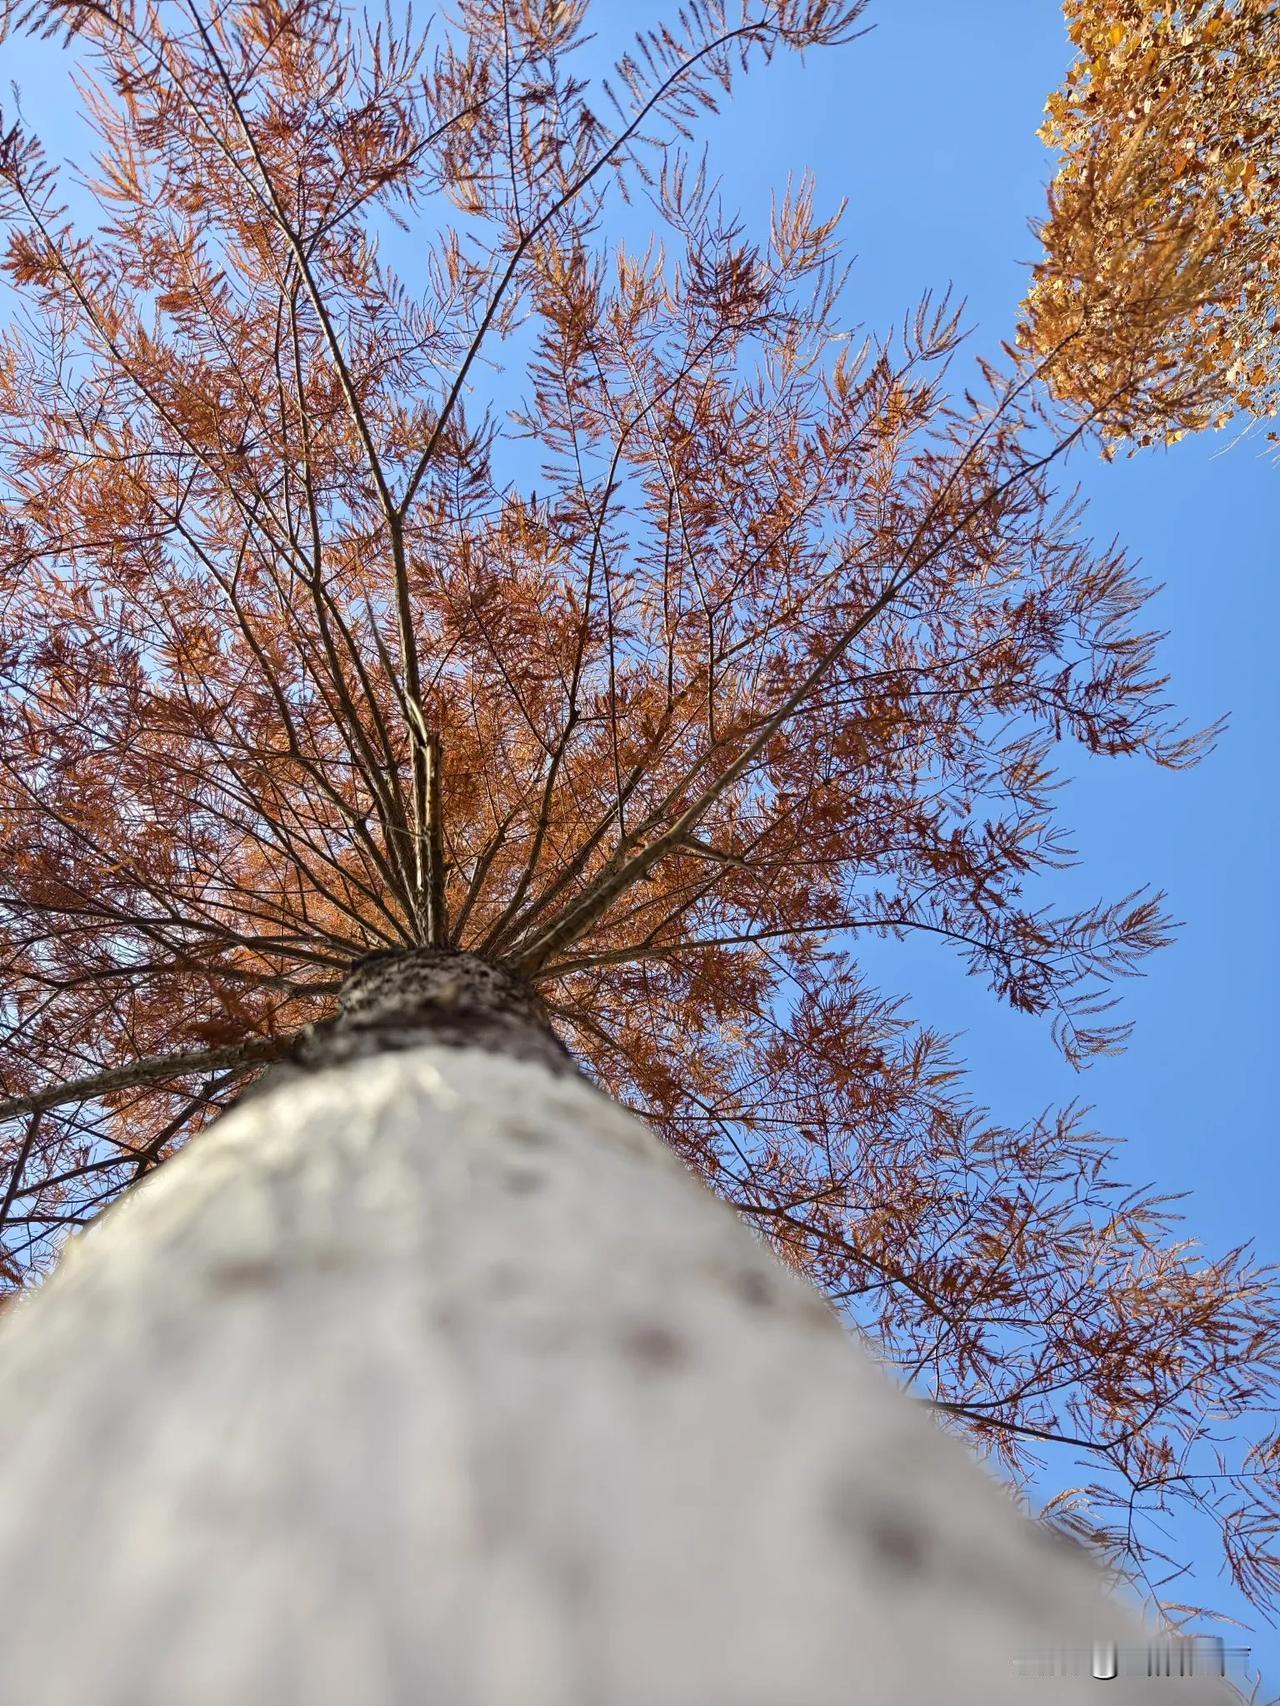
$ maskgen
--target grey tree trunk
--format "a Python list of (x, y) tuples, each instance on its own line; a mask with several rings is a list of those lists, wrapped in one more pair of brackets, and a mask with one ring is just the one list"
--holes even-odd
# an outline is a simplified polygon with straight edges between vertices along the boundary
[[(777, 1263), (647, 1130), (575, 1075), (532, 1011), (478, 998), (434, 957), (432, 990), (413, 999), (356, 981), (341, 1020), (299, 1050), (299, 1065), (235, 1109), (71, 1243), (56, 1272), (0, 1329), (0, 1699), (15, 1706), (912, 1706), (1169, 1699), (1169, 1683), (1091, 1680), (1091, 1644), (1146, 1640), (1076, 1551), (1039, 1528), (858, 1349), (817, 1294)], [(1055, 1647), (1083, 1662), (1078, 1679), (1019, 1676), (1017, 1661)], [(1223, 1683), (1181, 1683), (1180, 1703), (1226, 1700)]]

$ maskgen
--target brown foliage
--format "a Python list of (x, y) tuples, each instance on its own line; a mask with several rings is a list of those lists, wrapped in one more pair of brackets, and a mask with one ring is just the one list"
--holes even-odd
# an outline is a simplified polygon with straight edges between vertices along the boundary
[(1146, 0), (1065, 0), (1068, 29), (1078, 54), (1061, 89), (1050, 95), (1041, 137), (1061, 154), (1042, 237), (1046, 251), (1028, 296), (1024, 341), (1050, 360), (1050, 379), (1060, 398), (1098, 413), (1107, 435), (1145, 443), (1174, 441), (1189, 430), (1224, 425), (1238, 409), (1261, 417), (1275, 415), (1280, 385), (1276, 354), (1280, 320), (1280, 9), (1273, 0), (1187, 0), (1157, 9)]
[[(1055, 743), (1183, 765), (1203, 744), (1170, 724), (1139, 583), (1121, 551), (1093, 546), (1051, 486), (1055, 463), (1083, 429), (1055, 426), (1033, 377), (987, 370), (981, 397), (947, 395), (957, 317), (927, 301), (884, 343), (847, 341), (835, 219), (819, 216), (807, 181), (779, 198), (768, 233), (748, 234), (680, 146), (695, 117), (757, 59), (848, 38), (860, 7), (821, 0), (687, 5), (677, 25), (642, 37), (599, 90), (585, 77), (585, 1), (468, 0), (431, 58), (409, 25), (354, 26), (325, 0), (251, 0), (208, 19), (192, 5), (42, 6), (28, 21), (71, 28), (97, 75), (84, 92), (101, 140), (90, 220), (72, 220), (35, 140), (8, 128), (0, 155), (7, 283), (23, 301), (0, 342), (0, 899), (5, 959), (3, 1264), (9, 1283), (45, 1268), (60, 1237), (191, 1136), (304, 1023), (325, 1013), (348, 966), (371, 949), (444, 942), (480, 951), (534, 980), (567, 1039), (605, 1088), (643, 1114), (786, 1258), (810, 1274), (913, 1385), (1025, 1477), (1042, 1442), (1066, 1440), (1096, 1465), (1088, 1524), (1135, 1569), (1149, 1556), (1132, 1514), (1202, 1490), (1184, 1477), (1220, 1422), (1267, 1406), (1279, 1328), (1271, 1277), (1239, 1250), (1213, 1262), (1171, 1237), (1168, 1200), (1120, 1188), (1106, 1147), (1073, 1112), (1004, 1130), (966, 1099), (945, 1043), (867, 985), (852, 957), (865, 934), (937, 936), (1016, 1009), (1046, 1017), (1075, 1061), (1118, 1045), (1108, 989), (1169, 935), (1158, 897), (1142, 893), (1077, 913), (1033, 903), (1027, 890), (1070, 857), (1051, 810)], [(1214, 1486), (1238, 1579), (1261, 1597), (1276, 1585), (1264, 1526), (1273, 1486), (1262, 1458)], [(644, 199), (660, 236), (643, 252), (620, 243), (606, 221), (618, 194)]]

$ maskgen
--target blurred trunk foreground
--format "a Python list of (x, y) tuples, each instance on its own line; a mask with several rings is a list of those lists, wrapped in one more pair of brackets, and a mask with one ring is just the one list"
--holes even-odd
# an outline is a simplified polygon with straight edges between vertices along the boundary
[[(47, 1285), (9, 1311), (0, 1334), (0, 1699), (22, 1706), (889, 1706), (996, 1706), (1100, 1698), (1089, 1668), (1093, 1640), (1144, 1638), (1076, 1552), (1022, 1516), (989, 1476), (886, 1379), (805, 1281), (782, 1267), (646, 1128), (579, 1077), (528, 997), (470, 957), (426, 951), (363, 963), (345, 987), (342, 1011), (242, 1103), (77, 1237)], [(1063, 1644), (1084, 1663), (1074, 1682), (1019, 1676), (1018, 1656)], [(1106, 1700), (1166, 1699), (1158, 1683), (1118, 1680)], [(1180, 1683), (1180, 1702), (1222, 1700), (1222, 1684)]]

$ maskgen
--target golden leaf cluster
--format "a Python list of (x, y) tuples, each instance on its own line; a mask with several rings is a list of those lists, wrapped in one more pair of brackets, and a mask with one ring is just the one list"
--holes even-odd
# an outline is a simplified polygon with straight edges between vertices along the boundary
[(1066, 0), (1065, 13), (1076, 57), (1061, 88), (1049, 96), (1041, 137), (1060, 156), (1042, 236), (1045, 250), (1025, 306), (1024, 340), (1040, 359), (1058, 396), (1096, 418), (1107, 438), (1169, 443), (1188, 431), (1226, 424), (1238, 410), (1259, 418), (1275, 415), (1280, 386), (1276, 354), (1280, 323), (1280, 9), (1274, 0), (1192, 0), (1157, 7), (1148, 0)]

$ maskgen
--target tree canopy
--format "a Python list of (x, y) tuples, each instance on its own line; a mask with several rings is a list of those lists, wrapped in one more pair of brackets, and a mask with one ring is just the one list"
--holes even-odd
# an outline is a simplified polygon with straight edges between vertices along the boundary
[[(1067, 1442), (1096, 1470), (1054, 1514), (1141, 1574), (1159, 1549), (1137, 1516), (1184, 1496), (1216, 1512), (1235, 1579), (1259, 1599), (1275, 1590), (1273, 1446), (1255, 1427), (1272, 1402), (1280, 1328), (1273, 1277), (1240, 1248), (1213, 1259), (1173, 1233), (1172, 1199), (1121, 1185), (1112, 1148), (1072, 1108), (1008, 1129), (970, 1101), (950, 1044), (858, 967), (860, 940), (922, 932), (952, 946), (998, 998), (1044, 1020), (1074, 1062), (1122, 1044), (1111, 988), (1171, 934), (1156, 892), (1065, 911), (1034, 891), (1073, 855), (1054, 808), (1056, 747), (1188, 765), (1211, 737), (1178, 726), (1143, 611), (1148, 592), (1121, 549), (1091, 541), (1056, 469), (1073, 444), (1116, 418), (1114, 387), (1064, 418), (1053, 396), (1068, 331), (1036, 365), (1007, 349), (971, 393), (950, 383), (962, 326), (947, 301), (925, 300), (887, 337), (850, 323), (838, 219), (808, 180), (780, 188), (767, 231), (736, 220), (692, 147), (695, 122), (771, 55), (849, 41), (863, 6), (826, 0), (697, 0), (632, 42), (604, 77), (586, 0), (466, 0), (431, 39), (408, 15), (356, 16), (328, 0), (95, 4), (35, 6), (25, 26), (69, 33), (99, 154), (71, 212), (36, 135), (6, 119), (0, 153), (8, 316), (0, 342), (0, 909), (4, 944), (0, 1268), (10, 1288), (47, 1269), (60, 1240), (187, 1141), (332, 1002), (346, 970), (368, 952), (426, 944), (474, 949), (530, 981), (588, 1074), (653, 1126), (785, 1259), (806, 1272), (916, 1390), (1025, 1480), (1046, 1441)], [(1248, 1456), (1217, 1457), (1223, 1417), (1255, 1426)], [(619, 198), (646, 209), (648, 246), (618, 237)]]
[(1280, 7), (1272, 0), (1194, 0), (1158, 8), (1145, 0), (1065, 0), (1070, 37), (1078, 53), (1061, 88), (1050, 95), (1041, 138), (1061, 154), (1042, 237), (1046, 249), (1026, 305), (1025, 340), (1049, 361), (1049, 378), (1061, 399), (1096, 412), (1109, 436), (1143, 444), (1174, 441), (1188, 431), (1225, 424), (1239, 411), (1270, 418), (1280, 397), (1280, 146)]

